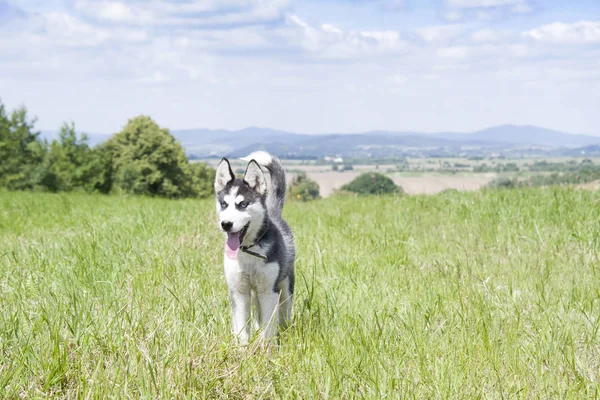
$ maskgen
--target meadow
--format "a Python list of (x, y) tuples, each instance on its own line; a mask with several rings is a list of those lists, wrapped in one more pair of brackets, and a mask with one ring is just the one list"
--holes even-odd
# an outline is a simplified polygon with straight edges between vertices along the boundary
[(222, 269), (223, 239), (215, 225), (215, 207), (212, 200), (169, 200), (135, 197), (0, 192), (0, 398), (377, 398), (600, 398), (600, 192), (569, 189), (525, 189), (446, 192), (431, 196), (369, 197), (336, 196), (309, 203), (288, 203), (284, 213), (295, 233), (298, 251), (294, 323), (281, 334), (280, 346), (267, 353), (254, 346), (238, 348), (230, 332), (229, 296)]

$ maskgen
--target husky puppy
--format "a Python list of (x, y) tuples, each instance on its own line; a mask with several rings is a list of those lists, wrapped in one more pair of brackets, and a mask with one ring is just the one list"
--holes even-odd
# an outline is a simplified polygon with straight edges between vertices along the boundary
[[(292, 319), (292, 300), (294, 289), (294, 275), (295, 249), (291, 229), (282, 217), (282, 212), (286, 190), (285, 174), (280, 161), (275, 157), (265, 152), (255, 152), (242, 159), (249, 162), (243, 179), (236, 178), (227, 159), (223, 158), (217, 168), (215, 182), (216, 204), (220, 227), (226, 235), (224, 254), (224, 265), (225, 275), (229, 288), (232, 313), (233, 329), (239, 344), (247, 345), (250, 335), (250, 325), (251, 309), (254, 308), (253, 329), (261, 329), (260, 338), (264, 342), (276, 337), (279, 324), (286, 324)], [(261, 165), (270, 173), (269, 186)]]

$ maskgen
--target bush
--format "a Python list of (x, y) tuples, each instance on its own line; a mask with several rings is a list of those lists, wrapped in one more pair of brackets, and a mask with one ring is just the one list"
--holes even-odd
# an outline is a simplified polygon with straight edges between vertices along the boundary
[(518, 186), (518, 182), (514, 177), (513, 179), (506, 177), (498, 177), (488, 183), (487, 187), (492, 188), (514, 188)]
[(140, 116), (130, 120), (123, 130), (109, 139), (107, 146), (112, 155), (113, 169), (113, 191), (142, 195), (149, 195), (173, 198), (185, 197), (193, 195), (189, 165), (183, 148), (167, 129), (159, 127), (150, 117)]
[(350, 164), (344, 164), (341, 170), (342, 171), (349, 171), (353, 170), (353, 166)]
[(362, 174), (349, 183), (341, 187), (341, 189), (347, 191), (360, 194), (368, 195), (399, 194), (403, 193), (402, 188), (398, 186), (388, 177), (379, 173), (371, 172), (373, 173), (366, 173)]
[(86, 189), (87, 184), (91, 179), (94, 172), (91, 165), (92, 157), (92, 151), (87, 144), (87, 138), (84, 134), (78, 139), (73, 123), (65, 123), (61, 128), (58, 139), (53, 140), (44, 161), (44, 177), (42, 183), (46, 190), (53, 192), (64, 191), (69, 191), (77, 189)]
[(189, 167), (191, 182), (191, 195), (195, 197), (208, 197), (212, 195), (214, 190), (213, 185), (215, 174), (215, 170), (207, 165), (206, 163), (196, 162), (190, 163)]
[(10, 116), (6, 114), (4, 106), (0, 101), (0, 186), (12, 190), (29, 190), (39, 188), (44, 177), (43, 161), (47, 151), (47, 143), (39, 138), (40, 133), (34, 130), (35, 119), (29, 119), (26, 108), (22, 107), (12, 112)]
[(291, 199), (295, 200), (304, 201), (308, 201), (320, 198), (319, 185), (315, 181), (308, 178), (305, 172), (299, 172), (294, 178), (290, 186), (290, 195)]
[(332, 166), (332, 170), (334, 171), (338, 171), (339, 169), (339, 165), (337, 164), (333, 164)]

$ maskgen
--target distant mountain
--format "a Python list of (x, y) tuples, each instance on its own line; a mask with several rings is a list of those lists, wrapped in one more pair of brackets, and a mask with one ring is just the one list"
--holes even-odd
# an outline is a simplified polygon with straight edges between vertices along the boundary
[(470, 133), (458, 133), (450, 132), (429, 134), (417, 132), (372, 131), (354, 134), (335, 134), (308, 135), (257, 128), (249, 128), (238, 131), (217, 131), (201, 130), (172, 132), (186, 148), (188, 153), (203, 157), (213, 155), (227, 155), (231, 157), (240, 157), (257, 150), (265, 150), (282, 157), (299, 158), (303, 157), (314, 158), (337, 154), (347, 157), (369, 157), (378, 158), (405, 155), (419, 156), (424, 155), (475, 155), (490, 153), (505, 153), (511, 149), (513, 155), (536, 155), (539, 147), (551, 149), (569, 147), (577, 147), (600, 143), (600, 137), (570, 134), (533, 126), (502, 125)]
[(420, 135), (381, 133), (369, 133), (367, 134), (342, 134), (310, 135), (291, 137), (286, 137), (284, 141), (279, 138), (268, 142), (257, 142), (237, 149), (228, 154), (232, 157), (241, 157), (257, 150), (265, 150), (278, 155), (288, 157), (298, 157), (305, 155), (314, 158), (338, 154), (353, 157), (388, 157), (407, 149), (434, 148), (445, 147), (459, 149), (461, 143), (449, 140)]
[[(570, 134), (534, 126), (503, 125), (469, 133), (444, 132), (440, 133), (374, 131), (352, 134), (335, 133), (314, 135), (301, 134), (264, 128), (250, 127), (239, 130), (221, 130), (201, 129), (175, 130), (171, 132), (184, 147), (189, 155), (200, 158), (225, 156), (238, 157), (244, 156), (255, 150), (265, 150), (284, 158), (317, 158), (334, 155), (362, 158), (366, 157), (377, 158), (400, 156), (437, 156), (502, 154), (514, 156), (557, 154), (578, 152), (580, 147), (600, 145), (600, 137)], [(91, 145), (95, 145), (107, 139), (110, 135), (88, 134)], [(56, 132), (43, 132), (44, 137), (53, 138)]]
[(301, 140), (308, 136), (298, 134), (264, 128), (250, 127), (235, 131), (223, 130), (197, 129), (189, 130), (180, 130), (172, 131), (173, 134), (185, 148), (187, 153), (203, 156), (220, 156), (231, 153), (240, 148), (246, 147), (256, 143), (272, 143), (276, 142), (291, 143)]
[(600, 143), (600, 137), (576, 134), (570, 134), (549, 129), (533, 126), (505, 125), (501, 125), (466, 134), (455, 134), (455, 133), (436, 135), (436, 136), (452, 139), (460, 138), (460, 140), (475, 141), (483, 141), (493, 143), (533, 145), (555, 147), (584, 146)]

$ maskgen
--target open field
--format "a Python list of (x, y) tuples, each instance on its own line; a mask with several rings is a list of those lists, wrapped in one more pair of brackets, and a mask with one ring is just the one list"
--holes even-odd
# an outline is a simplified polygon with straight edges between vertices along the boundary
[[(500, 176), (525, 179), (537, 175), (547, 175), (552, 172), (541, 170), (530, 170), (534, 164), (544, 162), (562, 165), (566, 167), (571, 163), (580, 165), (585, 160), (590, 161), (594, 166), (600, 164), (600, 159), (596, 158), (572, 157), (556, 157), (552, 158), (530, 158), (508, 159), (499, 158), (485, 159), (451, 158), (409, 158), (397, 164), (352, 164), (353, 170), (347, 171), (333, 172), (331, 164), (321, 164), (314, 161), (283, 160), (290, 181), (297, 172), (302, 171), (319, 185), (321, 197), (326, 198), (364, 172), (379, 172), (387, 175), (408, 194), (435, 194), (448, 189), (454, 189), (460, 191), (475, 191), (481, 189)], [(245, 164), (234, 159), (232, 164), (235, 171), (239, 174), (243, 174)], [(215, 168), (218, 160), (212, 159), (207, 162)], [(516, 171), (512, 170), (504, 171), (507, 166), (517, 167)], [(477, 171), (477, 168), (486, 168), (486, 171)], [(592, 185), (583, 185), (584, 188), (595, 187)]]
[[(497, 174), (471, 174), (449, 175), (430, 173), (413, 174), (399, 173), (386, 174), (408, 194), (435, 194), (447, 189), (454, 189), (462, 191), (472, 191), (480, 189), (491, 181)], [(360, 175), (365, 170), (357, 169), (356, 171), (307, 173), (308, 178), (315, 180), (319, 185), (321, 197), (328, 197), (345, 184), (350, 182)], [(295, 174), (289, 173), (290, 178)]]
[(174, 201), (133, 197), (0, 193), (0, 398), (36, 397), (131, 398), (559, 398), (600, 398), (600, 192), (571, 189), (520, 189), (507, 191), (449, 192), (436, 195), (369, 198), (338, 196), (310, 203), (288, 203), (285, 214), (295, 232), (298, 253), (294, 324), (281, 335), (281, 347), (271, 353), (237, 348), (230, 333), (228, 294), (221, 267), (222, 238), (215, 228), (213, 201)]

